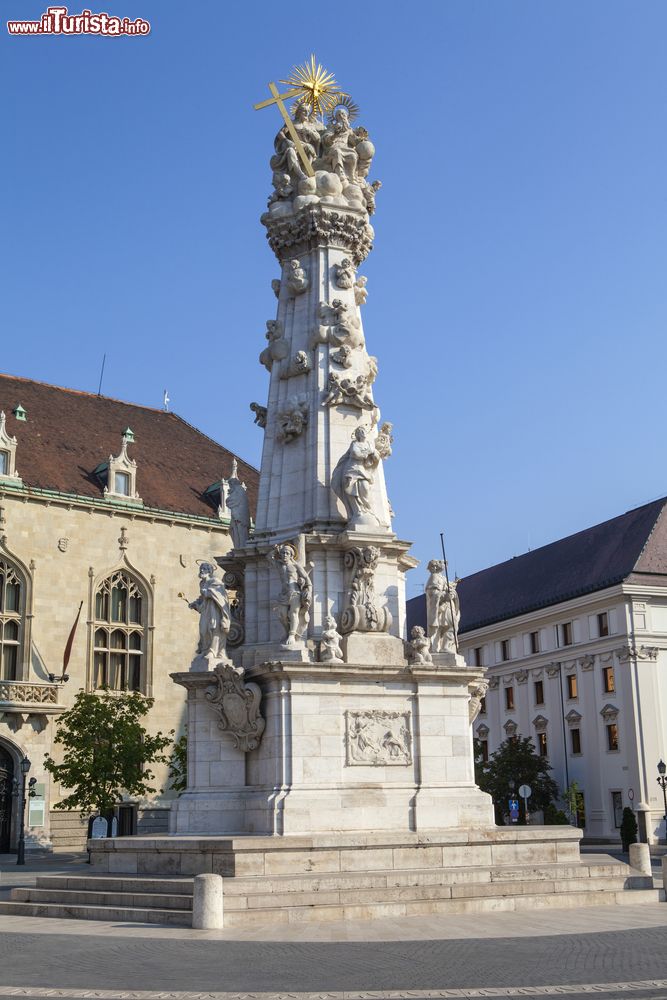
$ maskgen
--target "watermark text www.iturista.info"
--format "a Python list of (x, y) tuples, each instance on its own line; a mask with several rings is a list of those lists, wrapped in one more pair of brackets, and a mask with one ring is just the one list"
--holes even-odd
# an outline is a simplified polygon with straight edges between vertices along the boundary
[(68, 14), (68, 7), (55, 6), (47, 8), (38, 21), (26, 20), (7, 20), (8, 33), (14, 35), (41, 35), (86, 34), (102, 35), (112, 37), (147, 35), (150, 31), (150, 23), (142, 18), (131, 19), (127, 17), (117, 17), (104, 12), (94, 13), (87, 9), (82, 10), (80, 14)]

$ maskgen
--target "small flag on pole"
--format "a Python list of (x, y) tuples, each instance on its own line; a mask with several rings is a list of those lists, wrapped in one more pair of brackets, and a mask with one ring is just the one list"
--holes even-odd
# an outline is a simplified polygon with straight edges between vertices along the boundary
[(83, 601), (81, 601), (74, 623), (68, 637), (63, 656), (63, 665), (62, 674), (65, 675), (70, 658), (73, 644), (83, 604)]

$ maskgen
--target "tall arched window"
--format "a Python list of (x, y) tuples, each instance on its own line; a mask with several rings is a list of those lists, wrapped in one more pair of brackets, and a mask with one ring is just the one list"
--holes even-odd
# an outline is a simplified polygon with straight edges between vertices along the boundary
[(94, 656), (93, 684), (96, 689), (105, 687), (115, 690), (142, 690), (144, 686), (144, 672), (142, 664), (145, 654), (145, 619), (146, 599), (142, 589), (130, 574), (121, 570), (114, 573), (100, 584), (95, 595)]
[(0, 672), (3, 680), (17, 680), (20, 676), (21, 652), (23, 637), (25, 598), (25, 589), (22, 577), (11, 563), (0, 557)]

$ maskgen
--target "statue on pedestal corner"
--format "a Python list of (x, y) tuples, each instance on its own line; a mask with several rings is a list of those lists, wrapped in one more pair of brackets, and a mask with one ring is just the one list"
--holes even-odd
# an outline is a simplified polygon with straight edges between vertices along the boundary
[(230, 607), (226, 589), (216, 567), (207, 561), (200, 564), (199, 576), (200, 596), (188, 606), (200, 614), (199, 631), (199, 642), (197, 648), (197, 656), (193, 662), (200, 669), (208, 669), (208, 660), (230, 664), (226, 651), (227, 637), (232, 623)]
[(276, 545), (268, 557), (277, 571), (282, 585), (274, 609), (277, 613), (286, 633), (284, 645), (293, 646), (304, 637), (310, 617), (310, 608), (312, 600), (312, 586), (305, 568), (298, 562), (296, 546), (292, 543), (284, 543)]

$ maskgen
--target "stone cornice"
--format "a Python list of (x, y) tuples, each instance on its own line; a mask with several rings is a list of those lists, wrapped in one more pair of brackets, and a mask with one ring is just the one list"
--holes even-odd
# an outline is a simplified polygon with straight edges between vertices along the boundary
[(212, 530), (220, 530), (226, 534), (229, 530), (229, 518), (220, 518), (213, 516), (209, 518), (128, 502), (124, 503), (119, 500), (111, 500), (49, 490), (29, 486), (5, 488), (6, 484), (2, 483), (0, 487), (0, 500), (6, 499), (19, 500), (24, 503), (34, 503), (45, 506), (63, 506), (69, 509), (76, 508), (92, 513), (97, 512), (109, 517), (118, 516), (147, 521), (182, 525), (190, 527), (197, 526)]
[(293, 214), (276, 216), (266, 213), (261, 217), (262, 224), (266, 227), (269, 244), (279, 260), (296, 256), (322, 246), (334, 246), (342, 248), (351, 255), (356, 266), (363, 262), (372, 249), (374, 233), (365, 213), (341, 209), (334, 210), (320, 205), (310, 205)]

